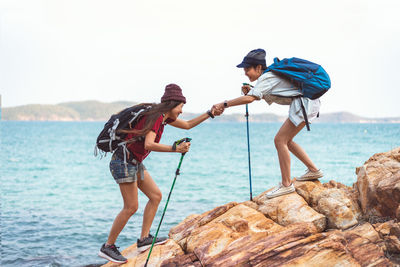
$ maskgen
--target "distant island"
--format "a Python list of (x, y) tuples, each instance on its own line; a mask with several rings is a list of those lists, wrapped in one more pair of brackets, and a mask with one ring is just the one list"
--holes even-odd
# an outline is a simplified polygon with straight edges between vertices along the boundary
[[(1, 119), (7, 121), (106, 121), (113, 114), (129, 106), (137, 104), (136, 102), (122, 101), (109, 103), (105, 103), (97, 101), (82, 101), (78, 102), (67, 102), (54, 105), (47, 105), (35, 104), (4, 108), (1, 110)], [(337, 112), (333, 113), (323, 113), (316, 122), (323, 123), (400, 123), (400, 117), (384, 118), (369, 118), (363, 117), (347, 112)], [(261, 114), (254, 114), (249, 116), (250, 122), (282, 122), (288, 117), (269, 113), (263, 113)], [(245, 118), (243, 114), (227, 114), (208, 121), (210, 122), (244, 122)], [(199, 115), (195, 113), (183, 113), (180, 118), (189, 119)]]

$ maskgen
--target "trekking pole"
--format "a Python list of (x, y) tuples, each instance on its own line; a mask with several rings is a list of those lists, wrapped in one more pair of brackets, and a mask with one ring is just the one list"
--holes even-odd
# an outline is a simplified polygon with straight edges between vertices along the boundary
[[(186, 153), (182, 153), (181, 156), (178, 166), (176, 170), (175, 178), (174, 179), (168, 196), (167, 201), (165, 206), (155, 235), (145, 263), (144, 267), (147, 267), (148, 262), (154, 245), (159, 231), (169, 202), (171, 195), (173, 189), (178, 175), (180, 174), (180, 169), (182, 162), (183, 158)], [(175, 146), (180, 144), (184, 142), (189, 142), (193, 139), (187, 137), (185, 138), (184, 138), (174, 142), (174, 144)]]
[(248, 153), (248, 159), (249, 175), (250, 193), (250, 199), (252, 202), (252, 190), (251, 173), (251, 167), (250, 154), (250, 150), (249, 133), (249, 123), (248, 119), (249, 115), (248, 110), (248, 104), (246, 104), (246, 115), (247, 131), (247, 135)]
[[(248, 108), (248, 104), (246, 104), (246, 115), (245, 113), (247, 128), (247, 135), (248, 153), (248, 161), (249, 175), (250, 193), (250, 199), (252, 202), (252, 190), (251, 173), (251, 168), (250, 151), (249, 133), (249, 123), (248, 116), (249, 118)], [(245, 83), (243, 83), (243, 85), (247, 85), (251, 87), (253, 87), (249, 84)]]

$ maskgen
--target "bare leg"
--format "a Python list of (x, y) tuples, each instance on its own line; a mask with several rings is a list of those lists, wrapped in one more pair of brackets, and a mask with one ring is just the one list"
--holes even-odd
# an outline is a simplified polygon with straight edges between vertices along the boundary
[[(291, 165), (290, 154), (288, 145), (292, 140), (305, 125), (304, 121), (300, 125), (296, 127), (288, 118), (283, 124), (274, 139), (276, 149), (277, 149), (280, 166), (282, 178), (282, 183), (284, 186), (288, 186), (291, 184), (291, 180), (290, 165)], [(296, 149), (296, 153), (298, 152)]]
[(109, 234), (109, 236), (106, 244), (109, 245), (114, 244), (118, 236), (128, 221), (131, 216), (137, 211), (138, 207), (138, 197), (137, 182), (133, 182), (131, 183), (125, 183), (119, 184), (124, 203), (124, 207), (120, 212), (115, 219)]
[(301, 161), (305, 164), (308, 169), (315, 172), (319, 170), (318, 169), (311, 160), (307, 154), (298, 144), (293, 141), (290, 141), (288, 145), (289, 150)]
[(147, 237), (149, 234), (151, 226), (158, 208), (160, 202), (162, 198), (162, 194), (160, 190), (154, 181), (146, 169), (144, 172), (144, 180), (138, 180), (138, 187), (149, 199), (148, 203), (147, 203), (144, 211), (141, 238)]

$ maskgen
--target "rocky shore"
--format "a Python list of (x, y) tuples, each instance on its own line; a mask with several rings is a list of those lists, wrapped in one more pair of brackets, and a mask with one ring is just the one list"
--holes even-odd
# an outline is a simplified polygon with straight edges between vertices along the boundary
[[(265, 195), (270, 189), (260, 194), (252, 200), (241, 203), (231, 202), (204, 213), (191, 215), (169, 231), (169, 239), (166, 243), (154, 247), (148, 266), (225, 266), (366, 266), (399, 266), (400, 244), (400, 205), (400, 147), (388, 152), (375, 154), (360, 167), (356, 169), (357, 179), (352, 188), (334, 181), (322, 185), (319, 181), (309, 182), (295, 182), (296, 192), (268, 200)], [(144, 266), (148, 254), (148, 250), (138, 254), (135, 243), (121, 253), (130, 260), (124, 265), (109, 263), (103, 266)]]

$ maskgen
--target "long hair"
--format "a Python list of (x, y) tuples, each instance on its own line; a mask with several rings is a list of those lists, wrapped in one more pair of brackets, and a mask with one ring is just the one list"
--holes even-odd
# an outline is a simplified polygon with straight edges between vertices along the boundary
[(151, 130), (157, 120), (161, 115), (166, 113), (182, 103), (183, 102), (175, 101), (165, 101), (167, 102), (157, 103), (159, 104), (153, 103), (145, 103), (137, 104), (148, 107), (150, 106), (151, 108), (141, 114), (140, 118), (146, 116), (146, 121), (144, 125), (143, 129), (137, 130), (138, 129), (125, 130), (121, 130), (118, 132), (127, 133), (131, 133), (137, 136), (137, 137), (144, 136)]

